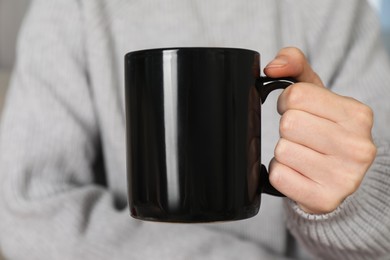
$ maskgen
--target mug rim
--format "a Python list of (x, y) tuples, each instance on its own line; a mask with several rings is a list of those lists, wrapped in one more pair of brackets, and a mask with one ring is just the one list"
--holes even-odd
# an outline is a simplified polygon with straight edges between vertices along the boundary
[(131, 51), (127, 53), (126, 52), (125, 59), (130, 59), (128, 58), (143, 56), (148, 55), (163, 54), (164, 52), (168, 53), (175, 52), (192, 52), (207, 51), (211, 51), (215, 53), (219, 52), (226, 53), (249, 53), (255, 55), (261, 55), (257, 51), (245, 48), (233, 47), (164, 47), (160, 48), (157, 48), (143, 49)]

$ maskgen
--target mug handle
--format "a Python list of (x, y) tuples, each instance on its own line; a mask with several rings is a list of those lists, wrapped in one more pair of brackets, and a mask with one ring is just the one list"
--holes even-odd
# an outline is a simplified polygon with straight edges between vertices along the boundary
[[(261, 102), (263, 104), (269, 94), (273, 91), (277, 89), (284, 89), (293, 84), (297, 82), (294, 78), (287, 77), (285, 78), (277, 78), (263, 77), (259, 77), (256, 83), (256, 87), (260, 96)], [(262, 186), (260, 188), (260, 192), (272, 195), (282, 197), (286, 196), (280, 192), (271, 185), (269, 181), (269, 174), (266, 167), (261, 163), (260, 177), (260, 181)]]

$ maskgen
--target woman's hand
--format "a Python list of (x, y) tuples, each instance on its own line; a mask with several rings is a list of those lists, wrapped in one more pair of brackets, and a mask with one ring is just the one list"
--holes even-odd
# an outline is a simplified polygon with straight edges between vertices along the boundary
[(297, 202), (301, 209), (308, 213), (317, 214), (329, 213), (337, 208), (343, 201), (347, 197), (356, 191), (360, 185), (365, 174), (375, 158), (376, 148), (372, 140), (371, 131), (373, 124), (373, 112), (369, 107), (352, 98), (338, 95), (325, 88), (321, 80), (308, 63), (303, 53), (295, 48), (283, 48), (276, 57), (264, 70), (265, 74), (270, 77), (293, 77), (300, 82), (285, 89), (278, 99), (278, 111), (281, 115), (280, 126), (280, 139), (276, 146), (273, 159), (270, 164), (270, 182), (277, 189), (291, 199)]

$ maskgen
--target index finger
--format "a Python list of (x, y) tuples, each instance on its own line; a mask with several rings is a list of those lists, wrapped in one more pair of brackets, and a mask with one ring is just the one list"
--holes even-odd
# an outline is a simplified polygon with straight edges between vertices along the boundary
[(356, 107), (356, 100), (338, 95), (323, 87), (314, 86), (310, 83), (304, 83), (300, 82), (290, 86), (283, 91), (278, 100), (277, 107), (279, 114), (283, 114), (288, 110), (292, 109), (304, 111), (325, 119), (327, 119), (336, 123), (341, 123), (351, 118), (350, 112), (352, 108)]

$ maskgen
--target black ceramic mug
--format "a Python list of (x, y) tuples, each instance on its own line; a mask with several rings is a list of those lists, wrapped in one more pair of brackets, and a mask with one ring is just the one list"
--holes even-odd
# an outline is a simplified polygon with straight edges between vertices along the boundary
[(169, 48), (135, 51), (125, 55), (125, 89), (127, 132), (127, 169), (130, 212), (133, 217), (144, 220), (175, 222), (202, 222), (235, 220), (253, 217), (259, 210), (262, 192), (278, 196), (283, 196), (269, 184), (267, 170), (260, 162), (261, 105), (272, 90), (285, 88), (294, 82), (288, 79), (272, 79), (260, 76), (260, 54), (251, 50), (231, 48)]

